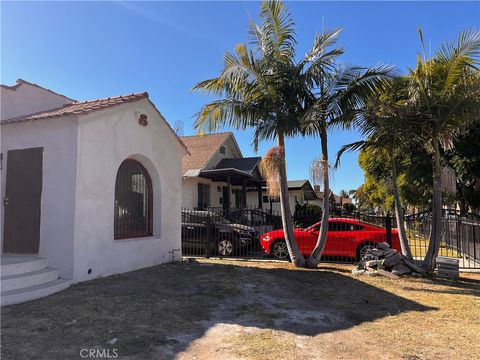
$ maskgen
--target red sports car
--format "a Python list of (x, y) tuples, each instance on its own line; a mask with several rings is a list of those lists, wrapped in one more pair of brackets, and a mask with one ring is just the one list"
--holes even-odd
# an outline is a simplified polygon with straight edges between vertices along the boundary
[[(360, 259), (366, 252), (370, 248), (374, 248), (376, 243), (386, 242), (386, 229), (381, 227), (359, 221), (354, 219), (342, 218), (330, 218), (329, 222), (327, 239), (323, 254), (323, 256), (339, 256)], [(284, 238), (284, 231), (281, 229), (268, 232), (260, 236), (260, 242), (261, 246), (266, 253), (277, 259), (288, 259), (288, 254), (287, 247)], [(312, 252), (317, 241), (320, 227), (320, 222), (306, 228), (294, 228), (294, 235), (302, 255), (309, 256)], [(400, 246), (397, 229), (392, 229), (392, 247), (400, 252)]]

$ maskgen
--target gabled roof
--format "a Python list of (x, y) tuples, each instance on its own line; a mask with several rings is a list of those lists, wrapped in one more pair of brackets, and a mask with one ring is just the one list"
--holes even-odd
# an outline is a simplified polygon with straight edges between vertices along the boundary
[(261, 160), (261, 157), (249, 157), (247, 158), (224, 158), (216, 165), (214, 169), (236, 169), (251, 174), (255, 169)]
[(81, 102), (75, 102), (70, 104), (66, 104), (62, 107), (36, 113), (24, 115), (19, 117), (7, 119), (1, 121), (1, 125), (7, 124), (51, 118), (71, 115), (84, 114), (114, 106), (130, 102), (139, 100), (144, 98), (148, 98), (148, 93), (146, 92), (123, 96), (109, 97), (110, 98), (92, 100)]
[(303, 179), (305, 180), (290, 180), (287, 182), (288, 186), (288, 188), (293, 190), (295, 189), (299, 189), (303, 188), (304, 185), (309, 184), (309, 180)]
[[(0, 122), (0, 125), (25, 122), (59, 117), (73, 115), (82, 115), (127, 103), (138, 101), (146, 98), (163, 120), (163, 116), (153, 103), (149, 100), (149, 96), (147, 92), (142, 93), (133, 93), (129, 95), (118, 96), (100, 99), (91, 100), (80, 102), (76, 101), (58, 108), (25, 115), (13, 118), (5, 119)], [(185, 145), (177, 135), (166, 120), (164, 120), (167, 127), (175, 137), (188, 155), (188, 150)], [(22, 82), (31, 84), (23, 80), (18, 80), (17, 83)], [(20, 84), (16, 84), (17, 88)], [(2, 85), (3, 86), (8, 88), (8, 86)]]
[(225, 175), (229, 173), (242, 175), (248, 177), (252, 177), (256, 168), (261, 160), (261, 157), (251, 157), (249, 158), (225, 158), (220, 161), (213, 169), (202, 170), (200, 173), (201, 176), (210, 177), (215, 175), (219, 175), (223, 174)]
[(180, 138), (187, 148), (190, 154), (183, 157), (182, 162), (182, 176), (198, 176), (199, 173), (212, 157), (218, 152), (220, 147), (229, 137), (234, 135), (230, 132), (225, 132), (223, 133), (207, 134), (199, 136), (185, 136)]
[(308, 200), (315, 200), (317, 197), (313, 188), (311, 185), (309, 180), (305, 179), (302, 180), (292, 180), (287, 182), (289, 191), (290, 190), (304, 190), (305, 198)]
[[(316, 195), (318, 199), (322, 200), (324, 196), (324, 192), (323, 191), (315, 190), (314, 189), (315, 195)], [(330, 196), (333, 194), (334, 198), (336, 196), (331, 190), (330, 192)], [(331, 200), (329, 197), (329, 201), (331, 201)]]
[(46, 88), (34, 83), (32, 83), (22, 79), (17, 79), (15, 85), (10, 86), (2, 84), (0, 84), (1, 87), (11, 90), (15, 90), (19, 87), (24, 84), (30, 85), (47, 91), (58, 96), (60, 96), (64, 98), (73, 102), (76, 100), (67, 97), (67, 96), (58, 93), (50, 89)]

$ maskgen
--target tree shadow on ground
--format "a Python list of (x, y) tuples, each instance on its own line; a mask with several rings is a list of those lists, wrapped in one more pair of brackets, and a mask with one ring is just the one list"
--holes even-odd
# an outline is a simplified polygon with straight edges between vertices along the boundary
[(183, 351), (196, 339), (201, 338), (208, 329), (218, 323), (257, 327), (263, 329), (282, 330), (294, 334), (310, 336), (350, 328), (356, 325), (405, 312), (415, 311), (424, 312), (434, 309), (396, 295), (337, 272), (325, 271), (297, 271), (282, 269), (219, 264), (177, 263), (162, 265), (129, 273), (77, 284), (63, 292), (32, 302), (2, 308), (2, 359), (79, 359), (80, 349), (117, 349), (119, 356), (138, 359), (159, 358), (169, 359)]
[(444, 278), (440, 278), (438, 277), (436, 278), (425, 279), (425, 281), (433, 285), (438, 286), (438, 288), (433, 287), (428, 289), (424, 288), (404, 287), (402, 288), (409, 291), (424, 292), (429, 292), (433, 294), (437, 293), (459, 295), (471, 295), (480, 296), (480, 281), (475, 279), (462, 278), (455, 280)]

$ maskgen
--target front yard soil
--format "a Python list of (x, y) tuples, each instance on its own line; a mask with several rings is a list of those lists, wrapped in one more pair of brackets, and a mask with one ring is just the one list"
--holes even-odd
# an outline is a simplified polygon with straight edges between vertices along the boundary
[(289, 263), (200, 260), (198, 261), (167, 264), (124, 274), (77, 284), (62, 292), (40, 300), (2, 308), (1, 359), (81, 359), (81, 349), (109, 350), (110, 355), (116, 353), (120, 359), (405, 359), (479, 359), (478, 335), (480, 331), (480, 274), (463, 274), (459, 281), (408, 278), (397, 280), (380, 277), (356, 277), (350, 274), (351, 265), (322, 264), (317, 270), (294, 269)]

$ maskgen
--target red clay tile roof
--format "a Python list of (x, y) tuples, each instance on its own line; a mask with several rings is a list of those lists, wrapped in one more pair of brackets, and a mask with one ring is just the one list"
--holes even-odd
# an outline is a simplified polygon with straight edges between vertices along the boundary
[(223, 133), (207, 134), (200, 136), (186, 136), (180, 138), (187, 148), (191, 155), (185, 155), (182, 160), (182, 175), (184, 176), (187, 171), (192, 170), (198, 170), (202, 169), (218, 150), (222, 144), (226, 141), (228, 137), (233, 136), (232, 132), (225, 132)]
[(81, 102), (76, 102), (69, 104), (67, 104), (59, 108), (26, 115), (14, 118), (6, 119), (1, 121), (1, 125), (7, 124), (44, 119), (71, 115), (84, 114), (103, 109), (113, 106), (139, 100), (144, 98), (148, 98), (148, 93), (146, 92), (128, 95), (112, 97)]

